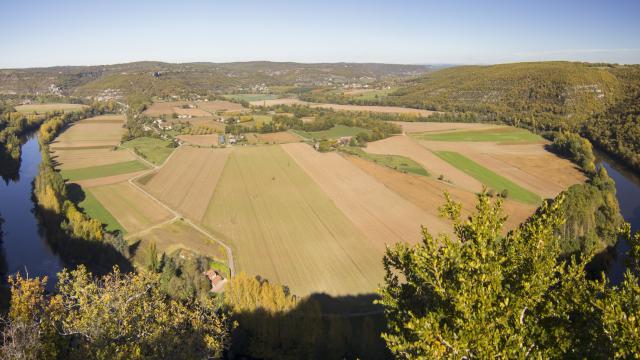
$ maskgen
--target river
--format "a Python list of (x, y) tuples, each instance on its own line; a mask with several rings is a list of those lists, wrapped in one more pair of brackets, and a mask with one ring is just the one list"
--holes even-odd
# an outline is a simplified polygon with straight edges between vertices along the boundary
[(41, 156), (36, 135), (28, 137), (22, 148), (22, 155), (18, 178), (0, 182), (0, 215), (6, 220), (2, 226), (4, 254), (6, 258), (8, 274), (20, 273), (31, 277), (42, 276), (48, 276), (50, 280), (46, 287), (50, 290), (55, 283), (57, 273), (64, 267), (64, 263), (51, 249), (34, 213), (34, 204), (32, 200), (32, 182), (37, 174)]
[[(625, 220), (631, 224), (632, 233), (640, 231), (640, 177), (630, 171), (613, 159), (600, 152), (596, 152), (597, 164), (605, 167), (610, 177), (615, 181), (617, 193), (617, 197), (620, 207), (621, 213)], [(626, 269), (626, 253), (629, 249), (629, 245), (625, 239), (618, 241), (615, 247), (615, 252), (616, 256), (614, 261), (608, 269), (608, 278), (615, 284), (619, 283), (623, 278), (624, 273)]]

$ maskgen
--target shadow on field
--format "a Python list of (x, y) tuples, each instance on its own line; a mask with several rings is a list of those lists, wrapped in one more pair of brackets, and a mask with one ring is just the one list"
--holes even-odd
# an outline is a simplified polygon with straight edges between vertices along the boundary
[(66, 226), (66, 222), (60, 215), (36, 205), (34, 210), (39, 220), (39, 231), (44, 232), (47, 240), (55, 253), (59, 254), (66, 267), (72, 269), (80, 265), (85, 265), (87, 269), (95, 275), (103, 275), (111, 271), (115, 265), (119, 266), (121, 272), (129, 272), (133, 271), (133, 267), (130, 261), (113, 247), (111, 244), (101, 241), (94, 241), (71, 236), (62, 229)]
[(235, 359), (281, 358), (290, 359), (357, 359), (387, 359), (392, 358), (380, 336), (385, 327), (385, 319), (380, 306), (372, 304), (378, 295), (372, 294), (333, 297), (325, 294), (314, 294), (300, 301), (296, 308), (285, 313), (273, 314), (261, 309), (254, 311), (235, 314), (234, 319), (240, 324), (232, 333), (232, 344), (226, 358)]

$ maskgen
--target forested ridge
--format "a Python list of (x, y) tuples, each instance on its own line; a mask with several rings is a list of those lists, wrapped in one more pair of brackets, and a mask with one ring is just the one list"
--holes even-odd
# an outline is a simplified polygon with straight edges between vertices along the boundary
[(320, 91), (305, 93), (304, 99), (310, 101), (367, 104), (394, 105), (449, 112), (435, 117), (440, 120), (458, 120), (495, 121), (542, 131), (553, 130), (565, 130), (582, 134), (598, 146), (637, 170), (640, 170), (640, 81), (640, 65), (597, 64), (570, 62), (534, 62), (481, 66), (462, 66), (444, 69), (407, 81), (405, 85), (384, 97), (364, 100), (350, 97), (330, 91)]

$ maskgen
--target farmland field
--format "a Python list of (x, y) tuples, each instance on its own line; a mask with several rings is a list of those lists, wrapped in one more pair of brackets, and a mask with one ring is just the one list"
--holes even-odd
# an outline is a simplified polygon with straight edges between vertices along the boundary
[(137, 181), (147, 191), (174, 209), (178, 210), (187, 217), (195, 221), (199, 221), (206, 210), (219, 178), (225, 166), (226, 161), (231, 149), (217, 149), (197, 148), (183, 145), (160, 170), (141, 177)]
[(52, 150), (61, 149), (90, 148), (105, 148), (114, 147), (119, 144), (121, 138), (124, 131), (123, 125), (125, 120), (124, 116), (109, 116), (107, 117), (95, 117), (79, 121), (73, 124), (57, 137), (50, 145)]
[(79, 168), (66, 170), (62, 170), (61, 174), (63, 178), (71, 181), (75, 181), (99, 178), (108, 176), (131, 173), (147, 169), (147, 166), (137, 160), (102, 165), (83, 168)]
[(168, 156), (176, 149), (170, 146), (171, 141), (156, 138), (144, 137), (139, 137), (121, 144), (122, 147), (131, 149), (145, 159), (156, 165), (163, 163)]
[(295, 142), (299, 142), (303, 139), (292, 131), (285, 131), (281, 132), (271, 133), (266, 133), (256, 134), (257, 141), (264, 143), (273, 143), (278, 144)]
[(543, 138), (526, 130), (510, 127), (501, 127), (501, 128), (481, 130), (434, 133), (417, 134), (412, 135), (421, 140), (459, 142), (463, 141), (468, 142), (487, 142), (510, 143), (535, 142), (539, 142), (543, 141)]
[(385, 244), (391, 244), (399, 241), (414, 242), (420, 240), (420, 225), (427, 224), (436, 232), (445, 231), (450, 231), (450, 227), (439, 216), (433, 216), (423, 211), (383, 185), (352, 164), (342, 156), (334, 152), (326, 153), (321, 153), (314, 150), (309, 145), (301, 143), (281, 145), (287, 152), (334, 202), (339, 209), (363, 232), (370, 243), (382, 254)]
[(172, 214), (159, 204), (128, 182), (123, 182), (115, 184), (93, 187), (88, 190), (117, 221), (130, 234), (145, 230), (151, 226), (168, 220), (172, 218)]
[(212, 200), (202, 221), (203, 225), (234, 248), (234, 258), (238, 270), (260, 275), (266, 278), (289, 286), (294, 293), (302, 295), (321, 290), (333, 294), (370, 292), (381, 279), (382, 269), (380, 259), (381, 251), (368, 242), (362, 234), (322, 191), (310, 177), (278, 146), (257, 147), (236, 148), (229, 158)]
[(24, 113), (43, 113), (47, 112), (60, 111), (69, 112), (81, 110), (88, 106), (80, 104), (56, 103), (49, 103), (47, 104), (32, 104), (15, 106), (16, 111)]
[(126, 234), (125, 230), (120, 224), (89, 191), (84, 191), (84, 199), (78, 204), (81, 209), (88, 215), (96, 219), (105, 224), (108, 231), (112, 231), (116, 230), (120, 231), (124, 234)]
[(359, 148), (349, 147), (342, 150), (349, 154), (357, 156), (361, 158), (401, 172), (410, 173), (422, 176), (429, 176), (429, 173), (419, 164), (413, 160), (407, 157), (399, 155), (372, 154), (366, 152)]
[(228, 94), (223, 96), (226, 98), (245, 101), (250, 102), (276, 99), (278, 95), (270, 94)]
[(177, 138), (189, 144), (200, 146), (215, 146), (219, 145), (218, 139), (218, 135), (214, 133), (215, 134), (201, 135), (181, 135), (177, 136)]
[(136, 257), (140, 259), (145, 259), (138, 262), (144, 262), (147, 258), (140, 255), (152, 242), (156, 245), (158, 252), (162, 253), (171, 254), (177, 250), (184, 249), (222, 262), (226, 262), (226, 254), (225, 249), (189, 224), (182, 220), (178, 219), (174, 221), (152, 229), (134, 236), (131, 240), (141, 242), (136, 253)]
[(446, 161), (450, 163), (466, 173), (477, 179), (491, 189), (493, 189), (498, 193), (504, 190), (508, 190), (508, 197), (525, 203), (538, 204), (543, 200), (537, 195), (527, 190), (503, 177), (488, 169), (478, 164), (458, 153), (447, 151), (440, 151), (435, 153)]
[(51, 155), (57, 166), (57, 168), (64, 170), (68, 170), (117, 163), (135, 160), (135, 156), (130, 151), (122, 149), (114, 150), (110, 148), (88, 149), (81, 149), (63, 150), (53, 150)]
[(292, 130), (297, 134), (303, 137), (311, 139), (332, 139), (341, 137), (346, 136), (354, 136), (361, 132), (365, 132), (369, 133), (369, 130), (363, 128), (357, 127), (351, 127), (343, 125), (335, 125), (335, 126), (327, 130), (311, 132), (308, 132), (300, 130)]

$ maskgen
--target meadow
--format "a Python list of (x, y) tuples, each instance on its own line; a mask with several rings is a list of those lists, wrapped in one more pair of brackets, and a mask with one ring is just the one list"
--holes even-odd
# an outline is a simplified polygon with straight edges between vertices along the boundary
[(121, 144), (122, 147), (134, 150), (134, 152), (155, 165), (161, 165), (166, 159), (176, 148), (171, 147), (172, 141), (148, 137), (139, 137)]

